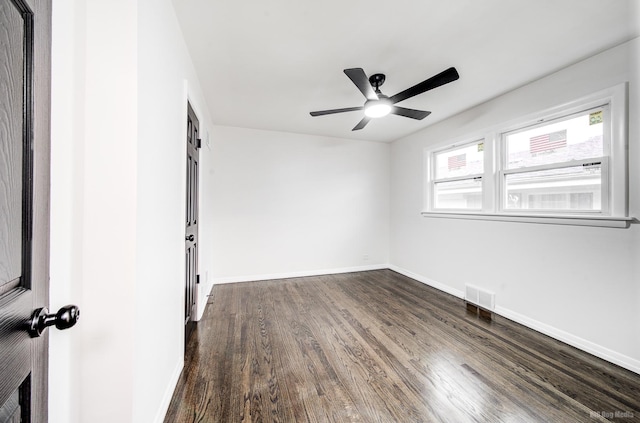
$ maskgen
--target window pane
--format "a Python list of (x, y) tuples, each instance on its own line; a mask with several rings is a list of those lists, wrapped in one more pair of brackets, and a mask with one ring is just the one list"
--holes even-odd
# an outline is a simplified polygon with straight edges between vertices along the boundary
[(565, 211), (601, 211), (601, 164), (586, 166), (581, 166), (505, 175), (505, 191), (504, 208), (512, 210), (542, 210)]
[(439, 179), (464, 176), (482, 174), (484, 171), (484, 142), (475, 143), (451, 150), (449, 150), (435, 154), (435, 180)]
[(578, 160), (604, 156), (603, 129), (603, 115), (605, 111), (601, 108), (586, 112), (566, 120), (558, 121), (531, 129), (509, 134), (506, 137), (506, 168), (510, 169)]
[(434, 188), (435, 201), (434, 208), (443, 209), (482, 209), (482, 180), (479, 178), (456, 181), (435, 183)]

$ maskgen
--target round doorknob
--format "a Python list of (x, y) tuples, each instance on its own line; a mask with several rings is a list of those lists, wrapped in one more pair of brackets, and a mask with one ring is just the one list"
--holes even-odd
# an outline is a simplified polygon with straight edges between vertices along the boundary
[(59, 309), (57, 313), (51, 315), (46, 307), (35, 310), (29, 323), (29, 334), (33, 337), (39, 337), (47, 327), (54, 326), (60, 330), (68, 329), (76, 324), (80, 316), (80, 311), (78, 307), (74, 305), (68, 305)]
[(193, 234), (187, 236), (184, 238), (188, 241), (194, 241), (195, 238)]

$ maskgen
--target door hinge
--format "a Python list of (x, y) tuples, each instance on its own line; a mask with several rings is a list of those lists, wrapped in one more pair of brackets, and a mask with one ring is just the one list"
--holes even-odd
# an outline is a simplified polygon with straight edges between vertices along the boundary
[(200, 274), (196, 275), (196, 284), (200, 284), (200, 275), (198, 275)]
[(196, 143), (196, 148), (200, 149), (202, 146), (202, 142), (201, 138), (197, 138)]

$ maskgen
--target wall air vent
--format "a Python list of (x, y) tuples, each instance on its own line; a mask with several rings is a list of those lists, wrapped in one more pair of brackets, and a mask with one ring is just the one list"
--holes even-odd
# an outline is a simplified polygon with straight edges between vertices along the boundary
[(485, 290), (473, 285), (467, 284), (465, 286), (465, 299), (467, 310), (474, 313), (478, 313), (481, 317), (490, 318), (495, 306), (495, 293)]

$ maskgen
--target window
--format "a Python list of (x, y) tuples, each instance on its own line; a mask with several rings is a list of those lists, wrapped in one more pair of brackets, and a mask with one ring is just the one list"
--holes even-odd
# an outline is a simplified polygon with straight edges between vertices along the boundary
[(459, 147), (455, 147), (434, 153), (433, 159), (435, 164), (434, 168), (433, 187), (434, 209), (453, 209), (476, 210), (482, 209), (482, 178), (484, 171), (484, 144), (481, 140)]
[(500, 173), (501, 187), (502, 210), (558, 213), (571, 212), (608, 212), (606, 192), (606, 168), (605, 145), (609, 145), (604, 135), (604, 128), (608, 113), (608, 106), (603, 106), (548, 122), (502, 134), (503, 169)]
[(477, 136), (450, 143), (425, 151), (425, 216), (503, 220), (605, 226), (626, 226), (631, 219), (627, 217), (626, 98), (626, 83), (582, 99), (508, 124), (492, 128)]

